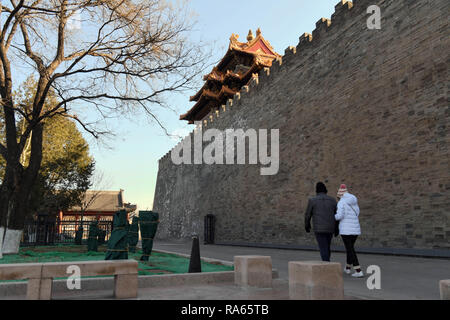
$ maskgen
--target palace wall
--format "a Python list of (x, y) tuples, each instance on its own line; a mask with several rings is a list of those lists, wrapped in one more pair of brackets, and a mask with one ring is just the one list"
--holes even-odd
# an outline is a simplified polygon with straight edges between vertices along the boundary
[[(170, 152), (160, 159), (153, 210), (160, 213), (158, 237), (162, 239), (190, 238), (193, 231), (203, 236), (203, 218), (207, 213), (216, 215), (216, 242), (293, 245), (315, 245), (314, 236), (304, 232), (304, 215), (308, 197), (314, 195), (316, 181), (325, 181), (331, 196), (335, 197), (339, 184), (344, 182), (359, 199), (362, 234), (358, 241), (359, 246), (373, 248), (450, 248), (450, 221), (449, 100), (449, 34), (448, 15), (450, 4), (449, 0), (358, 0), (351, 5), (340, 2), (330, 20), (320, 19), (311, 35), (303, 34), (297, 46), (287, 48), (284, 56), (239, 93), (218, 114), (213, 114), (204, 130), (212, 127), (222, 130), (229, 128), (280, 129), (280, 163), (278, 175), (260, 176), (260, 165), (173, 165)], [(366, 23), (369, 16), (365, 10), (374, 3), (382, 9), (381, 30), (368, 30)], [(332, 241), (339, 246), (341, 241), (337, 238)]]

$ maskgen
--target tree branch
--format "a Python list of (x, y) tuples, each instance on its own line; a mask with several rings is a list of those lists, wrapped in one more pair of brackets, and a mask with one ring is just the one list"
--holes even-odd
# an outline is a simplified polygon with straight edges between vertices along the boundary
[(64, 0), (61, 7), (59, 14), (58, 34), (57, 39), (58, 42), (57, 47), (56, 54), (54, 59), (47, 69), (48, 74), (52, 74), (56, 69), (60, 65), (64, 58), (65, 34), (65, 30), (68, 17), (67, 12), (67, 0)]
[(44, 62), (43, 62), (42, 58), (38, 56), (33, 52), (28, 33), (24, 22), (22, 21), (20, 24), (24, 42), (25, 47), (26, 51), (25, 52), (28, 57), (34, 61), (39, 71), (39, 73), (44, 72), (45, 68)]
[(14, 8), (9, 15), (4, 24), (2, 28), (2, 31), (0, 37), (0, 43), (3, 47), (3, 43), (5, 39), (7, 31), (11, 22), (15, 17), (16, 15), (20, 10), (23, 6), (25, 0), (20, 0), (19, 4), (16, 6)]

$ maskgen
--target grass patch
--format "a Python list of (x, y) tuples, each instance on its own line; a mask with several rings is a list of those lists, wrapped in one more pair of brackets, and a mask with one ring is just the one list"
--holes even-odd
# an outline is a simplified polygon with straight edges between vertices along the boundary
[[(98, 252), (87, 252), (87, 246), (83, 245), (79, 246), (75, 245), (59, 245), (55, 246), (27, 247), (21, 247), (18, 254), (10, 255), (5, 255), (0, 260), (0, 264), (25, 263), (60, 262), (67, 262), (104, 260), (105, 254), (107, 249), (106, 245), (99, 246)], [(128, 253), (129, 259), (138, 260), (138, 275), (174, 274), (187, 273), (189, 266), (189, 258), (166, 253), (153, 252), (148, 262), (139, 261), (142, 252), (138, 251), (137, 253)], [(213, 263), (202, 262), (202, 272), (232, 271), (234, 267)]]

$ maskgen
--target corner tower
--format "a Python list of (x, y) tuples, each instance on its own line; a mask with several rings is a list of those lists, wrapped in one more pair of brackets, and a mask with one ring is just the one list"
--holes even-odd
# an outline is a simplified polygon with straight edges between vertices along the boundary
[(188, 112), (180, 116), (180, 120), (187, 120), (191, 125), (195, 121), (202, 121), (211, 111), (215, 111), (243, 87), (262, 69), (266, 67), (271, 67), (273, 61), (281, 56), (275, 52), (273, 48), (268, 41), (264, 39), (259, 28), (257, 29), (255, 38), (251, 30), (250, 30), (247, 37), (247, 42), (243, 43), (238, 41), (239, 36), (235, 34), (231, 35), (228, 51), (218, 64), (214, 67), (210, 73), (204, 76), (205, 85), (193, 96), (189, 100), (197, 102)]

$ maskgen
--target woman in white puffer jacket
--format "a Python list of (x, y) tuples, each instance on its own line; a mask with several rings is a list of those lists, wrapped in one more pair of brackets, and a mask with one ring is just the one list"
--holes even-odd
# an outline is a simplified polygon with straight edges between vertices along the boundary
[(364, 275), (361, 269), (354, 247), (357, 237), (361, 234), (361, 230), (359, 222), (359, 215), (360, 211), (356, 197), (348, 192), (345, 184), (341, 184), (337, 196), (340, 199), (337, 206), (337, 211), (335, 218), (339, 223), (339, 233), (341, 236), (345, 246), (347, 254), (347, 264), (344, 271), (350, 275), (352, 266), (356, 272), (351, 276), (355, 277), (363, 277)]

